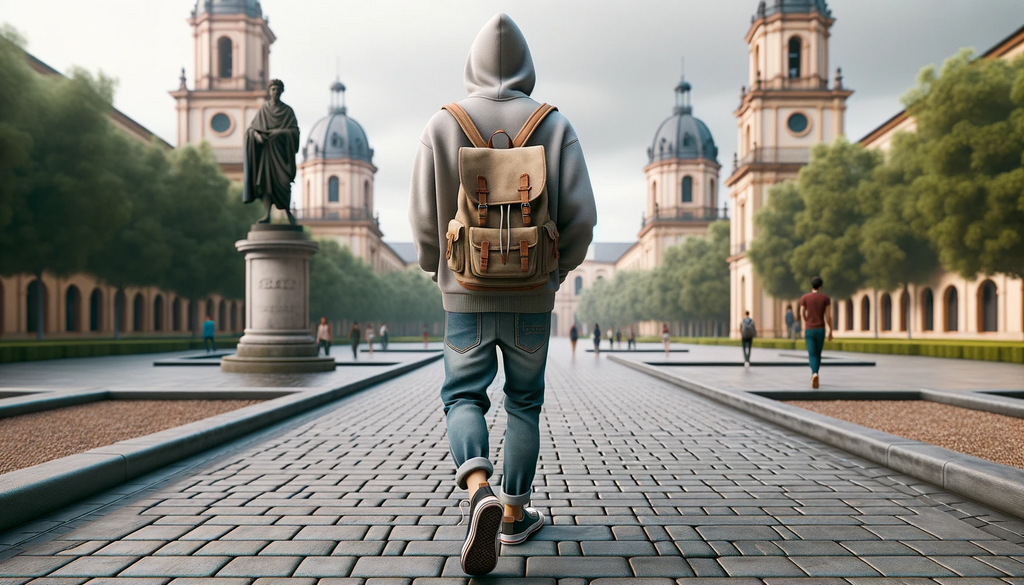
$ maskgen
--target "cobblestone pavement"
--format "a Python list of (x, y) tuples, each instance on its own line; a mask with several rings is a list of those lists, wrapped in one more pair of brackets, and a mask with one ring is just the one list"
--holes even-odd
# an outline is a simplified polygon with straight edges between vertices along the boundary
[[(154, 367), (154, 361), (187, 356), (203, 355), (203, 351), (197, 351), (74, 359), (34, 361), (0, 365), (0, 388), (43, 387), (59, 389), (97, 387), (113, 389), (155, 389), (198, 388), (221, 389), (261, 387), (326, 387), (339, 386), (383, 370), (366, 364), (405, 362), (421, 359), (428, 353), (388, 352), (375, 351), (373, 356), (361, 351), (358, 360), (359, 366), (347, 365), (353, 362), (350, 346), (335, 345), (331, 350), (338, 363), (336, 371), (312, 374), (237, 374), (223, 373), (215, 366), (172, 366)], [(423, 349), (423, 343), (413, 344), (391, 344), (392, 349)], [(431, 343), (430, 348), (441, 349), (441, 343)]]
[[(903, 390), (924, 388), (938, 390), (1024, 390), (1024, 365), (982, 361), (842, 352), (825, 352), (821, 373), (821, 388), (828, 390)], [(785, 390), (810, 388), (810, 371), (808, 367), (757, 367), (756, 362), (808, 362), (804, 351), (763, 349), (754, 347), (752, 351), (753, 366), (749, 370), (741, 367), (703, 367), (669, 366), (675, 373), (694, 381), (723, 389), (746, 390)], [(730, 361), (742, 364), (742, 351), (740, 347), (691, 345), (676, 345), (690, 350), (686, 353), (673, 354), (666, 360), (663, 353), (618, 354), (650, 363), (698, 361)], [(875, 367), (834, 367), (844, 359), (875, 361)]]
[[(557, 340), (549, 366), (547, 401), (542, 419), (542, 451), (534, 503), (554, 520), (525, 545), (505, 548), (493, 581), (546, 584), (702, 582), (722, 576), (737, 584), (832, 583), (925, 583), (1024, 584), (1024, 523), (633, 371), (584, 353), (573, 362)], [(432, 584), (465, 583), (457, 558), (464, 532), (457, 503), (466, 494), (455, 489), (438, 394), (444, 368), (439, 363), (342, 400), (320, 414), (171, 477), (143, 495), (86, 519), (54, 528), (49, 539), (0, 551), (0, 585), (116, 585), (339, 585)], [(504, 422), (499, 379), (493, 386), (492, 455), (500, 455)]]

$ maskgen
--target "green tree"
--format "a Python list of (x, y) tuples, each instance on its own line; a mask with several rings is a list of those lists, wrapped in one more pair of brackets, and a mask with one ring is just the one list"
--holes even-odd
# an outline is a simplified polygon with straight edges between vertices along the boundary
[(979, 274), (1006, 273), (1019, 277), (1024, 276), (1024, 101), (1024, 59), (971, 59), (971, 51), (965, 50), (946, 60), (939, 75), (933, 67), (926, 67), (919, 76), (917, 87), (903, 98), (908, 112), (917, 122), (916, 138), (895, 143), (892, 152), (920, 164), (920, 175), (914, 178), (909, 191), (912, 197), (909, 216), (914, 229), (932, 243), (943, 265), (969, 278)]
[(727, 322), (729, 318), (730, 280), (728, 260), (730, 244), (730, 226), (728, 221), (720, 221), (710, 224), (706, 238), (688, 238), (681, 246), (683, 253), (691, 258), (684, 268), (682, 279), (682, 286), (679, 292), (680, 305), (687, 308), (687, 312), (696, 319), (718, 323)]
[(751, 243), (747, 255), (759, 277), (763, 287), (773, 298), (792, 299), (801, 295), (805, 287), (798, 282), (790, 262), (794, 250), (802, 241), (796, 236), (796, 225), (797, 217), (805, 208), (803, 200), (795, 182), (789, 181), (773, 186), (770, 190), (767, 204), (756, 214), (754, 220), (759, 233)]

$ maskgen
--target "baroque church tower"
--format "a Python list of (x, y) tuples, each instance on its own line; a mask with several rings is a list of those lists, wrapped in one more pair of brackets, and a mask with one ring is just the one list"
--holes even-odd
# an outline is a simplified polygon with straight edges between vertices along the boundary
[(660, 264), (665, 250), (691, 236), (706, 236), (709, 223), (725, 216), (719, 208), (717, 192), (720, 167), (717, 158), (718, 151), (711, 132), (703, 122), (694, 116), (690, 95), (692, 86), (683, 78), (675, 88), (676, 99), (672, 114), (661, 123), (647, 152), (649, 164), (644, 168), (646, 187), (646, 204), (638, 240), (618, 261), (617, 268), (623, 270), (638, 270), (654, 268)]
[(747, 310), (764, 335), (785, 336), (785, 326), (782, 320), (786, 305), (796, 302), (770, 298), (763, 290), (745, 253), (756, 234), (753, 216), (767, 201), (769, 189), (777, 183), (796, 178), (800, 168), (809, 162), (811, 146), (823, 142), (829, 143), (844, 135), (845, 100), (854, 92), (843, 87), (840, 70), (836, 69), (834, 81), (829, 85), (829, 32), (834, 20), (825, 0), (761, 0), (745, 38), (749, 48), (749, 67), (748, 86), (743, 88), (739, 107), (734, 113), (738, 123), (738, 149), (732, 174), (725, 182), (730, 189), (731, 233), (730, 279), (731, 283), (730, 318), (732, 336), (738, 336), (736, 328)]
[(276, 40), (258, 0), (198, 0), (188, 21), (192, 27), (194, 39), (194, 76), (192, 89), (188, 88), (183, 68), (179, 89), (170, 93), (176, 99), (178, 116), (177, 147), (204, 141), (210, 142), (222, 171), (232, 180), (241, 181), (244, 152), (243, 140), (246, 129), (265, 99), (267, 85), (270, 79), (269, 64), (270, 45)]

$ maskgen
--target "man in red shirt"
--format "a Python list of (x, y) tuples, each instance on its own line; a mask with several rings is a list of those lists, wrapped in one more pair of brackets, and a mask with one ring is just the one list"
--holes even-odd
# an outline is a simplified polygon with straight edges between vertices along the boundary
[(812, 371), (812, 388), (818, 389), (819, 385), (819, 370), (821, 362), (821, 355), (825, 340), (831, 341), (833, 326), (831, 312), (828, 310), (831, 304), (830, 298), (819, 291), (823, 285), (823, 281), (818, 275), (811, 280), (812, 291), (802, 296), (799, 303), (804, 322), (805, 341), (809, 359), (809, 364)]

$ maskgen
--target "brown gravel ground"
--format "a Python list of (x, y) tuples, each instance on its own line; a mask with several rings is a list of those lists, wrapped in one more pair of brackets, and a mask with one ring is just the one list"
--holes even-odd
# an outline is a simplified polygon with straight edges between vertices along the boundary
[(91, 403), (0, 419), (0, 474), (35, 465), (120, 441), (146, 435), (259, 403), (261, 400), (106, 400)]
[(895, 401), (787, 401), (788, 404), (902, 437), (931, 444), (1005, 465), (1024, 468), (1024, 419), (968, 409), (924, 400)]

